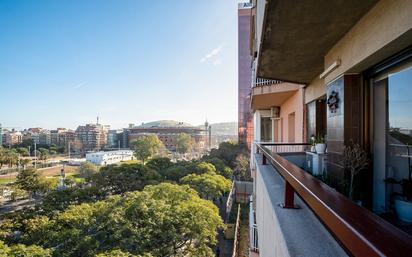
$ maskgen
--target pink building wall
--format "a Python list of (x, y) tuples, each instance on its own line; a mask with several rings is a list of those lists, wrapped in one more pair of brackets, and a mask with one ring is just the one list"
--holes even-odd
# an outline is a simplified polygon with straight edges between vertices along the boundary
[[(303, 96), (304, 94), (303, 89), (299, 89), (296, 93), (280, 106), (280, 120), (277, 121), (275, 127), (275, 140), (282, 142), (289, 142), (291, 137), (290, 133), (294, 131), (293, 142), (304, 142), (304, 109)], [(294, 113), (294, 124), (293, 128), (290, 128), (290, 115)]]

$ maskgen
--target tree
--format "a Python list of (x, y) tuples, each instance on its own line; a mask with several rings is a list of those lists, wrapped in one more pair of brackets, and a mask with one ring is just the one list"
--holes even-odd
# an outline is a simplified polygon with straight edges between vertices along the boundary
[(152, 134), (148, 134), (150, 135), (145, 135), (141, 136), (137, 139), (136, 140), (131, 142), (132, 149), (134, 149), (134, 153), (137, 159), (142, 161), (144, 165), (146, 161), (146, 160), (156, 155), (159, 155), (165, 148), (163, 144), (157, 136), (158, 135)]
[[(33, 230), (21, 237), (24, 241), (52, 248), (54, 256), (93, 256), (107, 252), (114, 256), (123, 256), (124, 252), (132, 255), (155, 256), (214, 256), (211, 248), (216, 242), (217, 229), (222, 228), (223, 224), (216, 207), (212, 202), (201, 199), (196, 192), (188, 186), (164, 183), (153, 186), (148, 186), (142, 191), (129, 192), (121, 196), (117, 195), (101, 201), (71, 206), (63, 212), (48, 220), (37, 222)], [(113, 255), (113, 251), (118, 251), (120, 255)]]
[(29, 159), (21, 159), (20, 161), (20, 165), (25, 169), (32, 161)]
[(241, 154), (245, 155), (247, 158), (249, 154), (249, 151), (246, 145), (233, 142), (224, 142), (220, 144), (218, 149), (212, 149), (210, 153), (208, 158), (211, 158), (216, 157), (224, 161), (226, 165), (227, 165), (233, 169), (235, 168), (235, 164), (237, 156)]
[(112, 251), (107, 251), (103, 253), (98, 254), (94, 257), (141, 257), (139, 256), (146, 257), (152, 257), (152, 255), (151, 254), (139, 255), (140, 256), (131, 254), (129, 252), (125, 252), (120, 250), (110, 250)]
[(19, 147), (18, 149), (17, 147), (17, 152), (22, 156), (26, 157), (30, 155), (28, 148), (24, 147)]
[(81, 164), (79, 169), (79, 173), (81, 177), (88, 181), (90, 180), (92, 176), (98, 172), (98, 167), (92, 163), (87, 161), (82, 163)]
[(161, 178), (158, 172), (146, 166), (139, 164), (122, 164), (121, 166), (113, 165), (109, 165), (101, 168), (99, 172), (93, 175), (90, 179), (91, 184), (97, 188), (103, 193), (107, 195), (114, 194), (118, 194), (130, 191), (139, 190), (143, 189), (145, 185), (156, 184), (160, 182)]
[(180, 133), (176, 141), (176, 149), (178, 153), (184, 154), (191, 151), (193, 149), (194, 143), (192, 138), (189, 134), (185, 133)]
[(38, 157), (42, 160), (46, 160), (50, 157), (50, 153), (48, 149), (44, 148), (39, 148), (40, 156), (36, 156)]
[(250, 180), (250, 167), (249, 158), (243, 154), (239, 154), (236, 158), (235, 163), (234, 173), (235, 177), (239, 180)]
[(225, 164), (225, 162), (220, 159), (216, 157), (203, 156), (202, 159), (204, 161), (210, 163), (214, 165), (217, 171), (217, 173), (225, 177), (226, 178), (232, 178), (233, 172), (233, 170)]
[(18, 187), (19, 188), (27, 191), (31, 194), (35, 194), (40, 188), (41, 184), (38, 173), (34, 169), (28, 168), (30, 169), (24, 169), (22, 170), (18, 173), (16, 182), (15, 182)]
[(208, 199), (214, 199), (219, 197), (223, 195), (223, 193), (230, 191), (231, 185), (231, 181), (222, 176), (217, 174), (213, 172), (203, 174), (199, 175), (195, 174), (190, 174), (186, 176), (181, 179), (181, 183), (186, 184), (190, 186), (198, 192), (202, 198)]
[(173, 165), (173, 164), (169, 158), (165, 157), (158, 157), (152, 159), (147, 162), (146, 166), (155, 170), (160, 173), (164, 172), (166, 170)]
[(105, 195), (100, 189), (94, 186), (89, 187), (81, 188), (72, 187), (61, 190), (53, 191), (48, 194), (43, 198), (41, 203), (36, 206), (36, 212), (44, 215), (51, 216), (56, 213), (63, 211), (69, 206), (78, 204), (95, 202), (95, 201), (103, 199)]
[(196, 164), (193, 170), (195, 171), (193, 172), (197, 174), (210, 173), (215, 173), (217, 172), (216, 168), (213, 164), (206, 162), (201, 162)]
[(0, 147), (0, 169), (3, 165), (7, 165), (10, 167), (17, 164), (19, 159), (18, 153), (14, 150), (16, 149), (6, 149), (2, 147)]
[(0, 240), (0, 256), (5, 257), (51, 257), (52, 255), (52, 251), (48, 249), (44, 249), (38, 246), (34, 245), (27, 246), (22, 244), (13, 245), (11, 246), (7, 246), (4, 242)]

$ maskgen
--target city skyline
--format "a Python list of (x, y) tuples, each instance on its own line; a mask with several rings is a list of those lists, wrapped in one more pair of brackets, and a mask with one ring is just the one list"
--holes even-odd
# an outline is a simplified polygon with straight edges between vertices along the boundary
[[(102, 124), (110, 124), (114, 128), (126, 127), (128, 123), (136, 123), (172, 119), (199, 125), (207, 119), (214, 123), (237, 120), (237, 80), (236, 76), (237, 50), (237, 21), (236, 2), (209, 1), (192, 4), (188, 1), (166, 5), (159, 2), (150, 4), (126, 1), (121, 6), (112, 1), (79, 1), (61, 2), (1, 1), (0, 6), (0, 38), (2, 42), (0, 68), (0, 122), (6, 127), (41, 127), (50, 129), (58, 127), (76, 128), (78, 124), (93, 123), (98, 115)], [(188, 33), (180, 33), (184, 29)], [(150, 48), (155, 51), (145, 51)]]
[[(89, 122), (85, 122), (78, 124), (73, 127), (69, 127), (59, 126), (52, 127), (30, 126), (31, 125), (23, 126), (9, 126), (6, 124), (0, 122), (0, 128), (2, 128), (4, 132), (5, 131), (9, 131), (13, 130), (20, 131), (39, 128), (48, 130), (65, 129), (74, 130), (80, 126), (90, 124), (97, 124), (110, 127), (110, 129), (121, 129), (128, 128), (130, 124), (132, 124), (136, 127), (146, 124), (150, 123), (166, 121), (177, 122), (181, 122), (188, 125), (196, 127), (200, 126), (204, 126), (204, 123), (207, 122), (211, 125), (222, 124), (230, 123), (237, 124), (237, 121), (229, 121), (215, 122), (211, 122), (208, 120), (206, 120), (202, 123), (198, 124), (194, 124), (182, 121), (172, 120), (155, 120), (145, 121), (137, 123), (136, 122), (132, 122), (126, 123), (128, 124), (123, 127), (115, 127), (108, 123), (101, 122), (100, 117), (96, 117), (94, 121)], [(100, 118), (99, 119), (99, 123), (97, 123), (97, 118)]]

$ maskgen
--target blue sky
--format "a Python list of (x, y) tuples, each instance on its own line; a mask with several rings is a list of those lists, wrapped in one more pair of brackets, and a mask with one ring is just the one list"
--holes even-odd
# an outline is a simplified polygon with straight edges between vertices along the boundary
[(32, 127), (39, 126), (47, 128), (63, 127), (74, 128), (80, 124), (95, 122), (96, 116), (100, 117), (101, 123), (110, 124), (115, 128), (123, 127), (130, 123), (138, 123), (161, 119), (173, 119), (201, 125), (207, 117), (210, 122), (237, 121), (237, 0), (183, 0), (177, 1), (155, 0), (54, 0), (46, 1), (0, 0), (0, 122), (5, 126)]

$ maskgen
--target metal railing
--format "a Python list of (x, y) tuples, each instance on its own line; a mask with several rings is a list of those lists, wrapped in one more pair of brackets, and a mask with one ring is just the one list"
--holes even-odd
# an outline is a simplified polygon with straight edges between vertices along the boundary
[(267, 86), (277, 84), (283, 83), (283, 81), (277, 80), (265, 79), (261, 78), (257, 78), (252, 81), (252, 88), (255, 87), (263, 86)]
[[(276, 152), (273, 151), (267, 147), (272, 146), (300, 145), (295, 143), (293, 144), (284, 143), (274, 144), (263, 143), (256, 146), (257, 152), (262, 155), (262, 165), (271, 164), (278, 173), (284, 178), (285, 182), (284, 203), (280, 206), (284, 208), (297, 208), (294, 202), (294, 196), (296, 192), (307, 205), (347, 251), (354, 256), (411, 256), (412, 250), (412, 236), (402, 231), (368, 210), (357, 205), (348, 198), (306, 172), (284, 158)], [(302, 142), (302, 146), (309, 145)]]
[(255, 213), (253, 205), (253, 198), (251, 195), (250, 199), (249, 216), (249, 247), (251, 251), (257, 252), (259, 251), (258, 244), (258, 233), (256, 221), (255, 217)]
[(241, 207), (239, 203), (237, 207), (238, 208), (236, 222), (234, 235), (233, 250), (232, 257), (237, 257), (238, 255), (239, 248), (240, 234), (240, 215)]
[(311, 144), (307, 143), (283, 143), (265, 142), (260, 142), (262, 143), (257, 143), (264, 146), (274, 153), (289, 153), (304, 152), (310, 150), (310, 148)]

